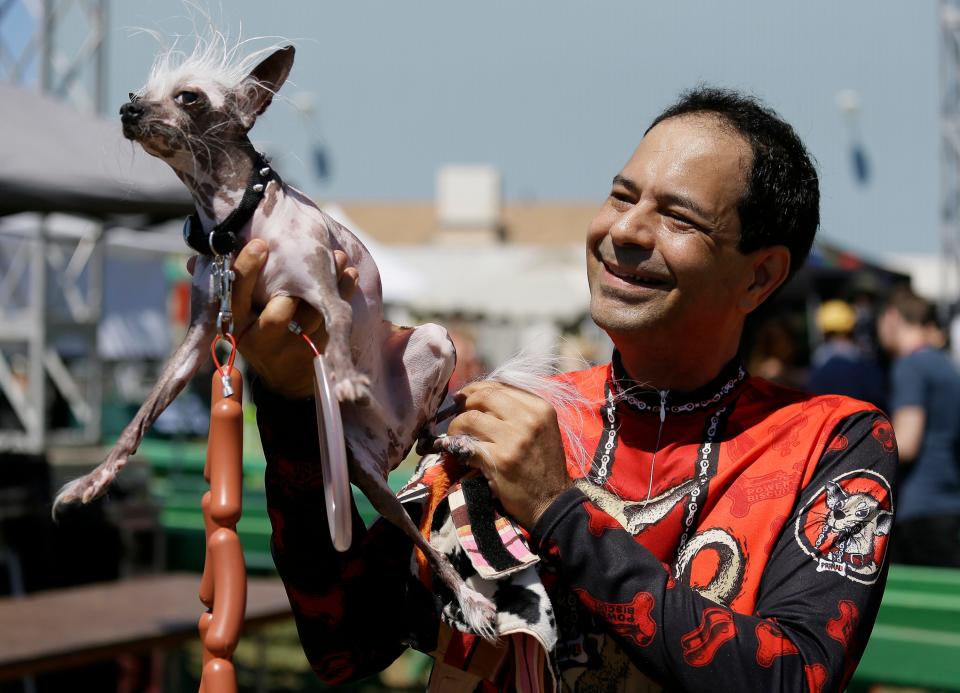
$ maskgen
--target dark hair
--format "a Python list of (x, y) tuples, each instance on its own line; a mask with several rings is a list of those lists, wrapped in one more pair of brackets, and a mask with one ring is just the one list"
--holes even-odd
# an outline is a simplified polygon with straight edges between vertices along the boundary
[(738, 207), (741, 229), (738, 248), (741, 254), (776, 245), (785, 245), (790, 253), (790, 277), (801, 267), (809, 253), (819, 222), (819, 187), (817, 173), (811, 157), (792, 127), (777, 114), (754, 98), (729, 89), (699, 87), (682, 94), (678, 101), (658, 115), (646, 132), (664, 120), (684, 115), (705, 114), (714, 116), (723, 124), (729, 125), (750, 144), (753, 156), (748, 185)]
[(893, 308), (901, 316), (906, 323), (917, 326), (937, 325), (936, 313), (935, 308), (932, 304), (916, 294), (908, 286), (899, 286), (894, 289), (885, 301), (885, 309)]

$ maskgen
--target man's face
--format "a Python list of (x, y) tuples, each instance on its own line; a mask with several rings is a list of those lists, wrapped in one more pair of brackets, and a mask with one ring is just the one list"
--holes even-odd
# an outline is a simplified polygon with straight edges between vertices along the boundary
[(676, 117), (661, 122), (647, 134), (620, 173), (615, 177), (610, 195), (589, 227), (587, 238), (587, 265), (592, 317), (614, 340), (656, 334), (678, 339), (710, 339), (719, 330), (740, 330), (744, 313), (737, 303), (754, 278), (749, 255), (739, 253), (740, 222), (737, 206), (744, 193), (753, 156), (748, 142), (707, 114)]

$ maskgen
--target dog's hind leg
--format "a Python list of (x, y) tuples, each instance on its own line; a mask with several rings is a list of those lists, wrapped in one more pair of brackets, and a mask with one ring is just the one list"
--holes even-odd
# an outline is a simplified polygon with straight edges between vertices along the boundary
[(425, 555), (434, 571), (452, 591), (459, 602), (465, 622), (476, 632), (492, 642), (496, 642), (495, 607), (490, 600), (468, 586), (449, 561), (424, 538), (388, 485), (383, 472), (377, 467), (354, 458), (351, 468), (351, 480), (357, 484), (379, 513), (386, 519), (404, 531)]
[(380, 329), (378, 360), (373, 366), (379, 368), (379, 377), (375, 378), (373, 386), (374, 398), (370, 407), (347, 406), (343, 408), (349, 446), (355, 450), (366, 449), (370, 457), (381, 461), (381, 466), (390, 472), (403, 461), (423, 428), (429, 426), (445, 395), (456, 361), (456, 352), (446, 330), (437, 325), (427, 324), (416, 327), (400, 327), (384, 322)]
[(320, 273), (316, 281), (322, 285), (313, 290), (305, 291), (301, 297), (323, 316), (329, 340), (324, 350), (324, 355), (331, 367), (335, 380), (334, 391), (339, 401), (355, 403), (362, 405), (368, 403), (371, 397), (371, 382), (369, 376), (361, 372), (355, 365), (350, 343), (353, 317), (353, 312), (350, 304), (339, 297), (335, 282), (327, 287), (327, 273)]

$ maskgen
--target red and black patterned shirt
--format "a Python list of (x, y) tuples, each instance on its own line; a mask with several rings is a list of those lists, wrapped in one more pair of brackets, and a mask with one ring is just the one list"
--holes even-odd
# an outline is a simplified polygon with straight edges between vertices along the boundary
[[(615, 357), (613, 363), (565, 376), (595, 405), (583, 412), (580, 442), (595, 454), (588, 470), (569, 459), (568, 470), (578, 483), (552, 503), (532, 532), (531, 543), (542, 557), (541, 577), (551, 596), (559, 638), (554, 660), (565, 690), (760, 690), (842, 690), (859, 660), (876, 617), (886, 573), (884, 555), (893, 515), (892, 481), (897, 463), (896, 445), (888, 419), (870, 405), (840, 396), (816, 396), (780, 387), (747, 375), (737, 363), (730, 364), (712, 383), (692, 393), (646, 391), (627, 379)], [(359, 678), (383, 669), (409, 645), (432, 654), (448, 666), (471, 668), (480, 639), (440, 628), (438, 599), (411, 574), (411, 541), (382, 519), (366, 530), (354, 511), (354, 545), (343, 555), (333, 550), (327, 528), (312, 403), (287, 402), (255, 387), (259, 421), (267, 463), (266, 486), (276, 565), (288, 591), (305, 652), (318, 676), (333, 684)], [(479, 686), (495, 690), (496, 678)]]

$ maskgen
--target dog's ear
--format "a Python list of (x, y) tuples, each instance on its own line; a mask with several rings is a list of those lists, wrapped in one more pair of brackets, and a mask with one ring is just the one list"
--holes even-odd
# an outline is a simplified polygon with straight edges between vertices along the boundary
[(257, 116), (265, 111), (272, 101), (273, 97), (279, 90), (288, 77), (294, 61), (295, 49), (292, 45), (277, 50), (258, 64), (244, 80), (241, 86), (242, 95), (241, 102), (241, 116), (246, 127), (251, 128)]

